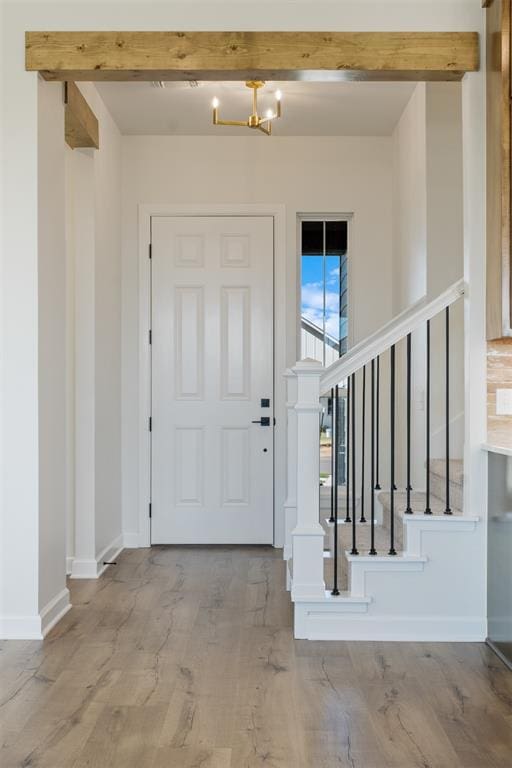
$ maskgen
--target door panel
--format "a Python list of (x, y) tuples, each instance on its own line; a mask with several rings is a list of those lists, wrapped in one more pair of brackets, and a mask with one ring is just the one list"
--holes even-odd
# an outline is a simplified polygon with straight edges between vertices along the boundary
[[(152, 543), (273, 543), (273, 217), (156, 217), (152, 219)], [(269, 418), (269, 427), (254, 423), (263, 416)], [(270, 408), (261, 408), (261, 398), (270, 398)]]

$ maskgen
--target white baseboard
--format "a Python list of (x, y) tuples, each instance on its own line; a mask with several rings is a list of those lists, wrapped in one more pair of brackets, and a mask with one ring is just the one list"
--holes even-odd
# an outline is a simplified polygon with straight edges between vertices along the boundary
[(61, 592), (56, 595), (42, 610), (40, 614), (41, 630), (42, 635), (44, 638), (63, 616), (71, 609), (70, 594), (68, 589), (64, 588)]
[(71, 578), (76, 579), (97, 579), (105, 570), (109, 566), (104, 562), (114, 560), (120, 553), (124, 547), (124, 535), (120, 535), (99, 553), (95, 559), (82, 559), (74, 558), (72, 565)]
[(101, 551), (97, 558), (98, 577), (105, 571), (108, 566), (106, 563), (114, 561), (124, 548), (123, 540), (123, 536), (121, 533), (117, 538)]
[(494, 616), (488, 620), (488, 635), (492, 642), (510, 642), (510, 638), (512, 637), (512, 618), (503, 616), (499, 617)]
[(40, 640), (43, 638), (41, 628), (41, 618), (38, 614), (31, 616), (4, 616), (0, 617), (0, 639), (5, 640)]
[(66, 574), (67, 576), (71, 575), (74, 558), (73, 556), (67, 556), (66, 559)]
[(485, 642), (487, 623), (484, 618), (474, 617), (414, 616), (399, 616), (389, 615), (373, 616), (366, 614), (351, 614), (333, 609), (332, 604), (295, 603), (295, 638), (314, 640), (438, 642)]
[(140, 536), (138, 532), (125, 532), (123, 535), (123, 544), (125, 549), (140, 548)]
[(69, 589), (65, 588), (48, 602), (41, 611), (39, 615), (27, 616), (6, 616), (0, 617), (0, 639), (7, 640), (42, 640), (55, 625), (71, 608)]
[(97, 561), (92, 559), (86, 559), (74, 558), (72, 564), (72, 569), (70, 575), (71, 579), (94, 579), (98, 577)]

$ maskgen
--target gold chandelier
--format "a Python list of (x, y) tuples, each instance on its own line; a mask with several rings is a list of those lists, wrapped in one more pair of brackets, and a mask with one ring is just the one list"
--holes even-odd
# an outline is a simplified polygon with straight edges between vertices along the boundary
[(259, 130), (267, 135), (271, 135), (272, 129), (272, 122), (281, 117), (281, 92), (277, 90), (275, 94), (276, 102), (276, 108), (274, 112), (270, 109), (266, 111), (265, 116), (259, 116), (257, 106), (257, 91), (266, 84), (262, 81), (250, 80), (244, 84), (253, 90), (253, 109), (252, 113), (247, 120), (221, 120), (218, 115), (219, 101), (216, 97), (212, 100), (213, 113), (213, 125), (219, 125), (245, 127)]

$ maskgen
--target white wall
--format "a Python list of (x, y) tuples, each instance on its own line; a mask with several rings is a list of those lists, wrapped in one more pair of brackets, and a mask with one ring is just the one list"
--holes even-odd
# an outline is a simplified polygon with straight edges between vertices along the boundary
[[(297, 214), (302, 213), (354, 213), (350, 226), (350, 282), (353, 300), (351, 314), (354, 340), (360, 339), (389, 319), (391, 311), (391, 222), (392, 158), (390, 138), (361, 138), (259, 137), (252, 134), (246, 137), (123, 137), (123, 460), (123, 505), (125, 530), (131, 534), (137, 532), (138, 388), (138, 205), (142, 203), (218, 204), (223, 203), (258, 203), (286, 205), (286, 313), (287, 365), (294, 365), (300, 350), (300, 337), (297, 313), (298, 299)], [(284, 369), (276, 372), (276, 400), (284, 396)], [(279, 497), (276, 504), (277, 515), (284, 500)]]
[[(271, 2), (204, 3), (116, 2), (92, 3), (85, 0), (74, 0), (64, 3), (14, 1), (2, 4), (0, 87), (3, 128), (1, 138), (1, 316), (0, 349), (2, 357), (0, 388), (1, 458), (1, 596), (0, 615), (10, 617), (7, 623), (23, 636), (23, 617), (37, 615), (39, 583), (39, 533), (38, 342), (37, 141), (37, 75), (24, 72), (24, 29), (118, 29), (122, 18), (123, 29), (246, 29), (447, 30), (481, 30), (483, 17), (479, 0), (420, 0), (416, 2), (363, 2), (356, 0), (329, 2)], [(481, 282), (484, 257), (482, 234), (484, 207), (481, 194), (484, 188), (484, 134), (480, 117), (485, 113), (482, 75), (471, 75), (465, 79), (464, 94), (466, 162), (470, 172), (465, 178), (465, 205), (467, 228), (465, 235), (466, 273)], [(471, 431), (470, 457), (473, 476), (478, 476), (477, 446), (483, 425), (476, 421)], [(484, 356), (482, 343), (467, 361), (467, 374), (480, 379)], [(471, 314), (472, 335), (476, 338), (484, 327), (483, 302), (477, 301)], [(478, 383), (472, 388), (471, 405), (474, 412), (479, 414), (484, 402)], [(5, 620), (0, 631), (7, 632)]]
[[(462, 154), (462, 90), (459, 83), (430, 84), (426, 87), (427, 211), (427, 295), (433, 298), (462, 276), (464, 272), (463, 255), (463, 177)], [(453, 458), (462, 458), (464, 439), (464, 319), (463, 302), (459, 301), (450, 311), (450, 373), (451, 377), (450, 452)], [(436, 355), (432, 371), (432, 446), (433, 456), (445, 456), (445, 422), (444, 401), (445, 369)], [(444, 350), (444, 318), (438, 318), (432, 325), (432, 350)]]
[(397, 314), (425, 295), (427, 288), (427, 200), (426, 163), (426, 84), (418, 83), (393, 133), (393, 228), (394, 232), (393, 255), (393, 314)]
[(426, 83), (426, 170), (427, 192), (427, 292), (433, 298), (463, 275), (463, 225), (462, 144), (462, 90), (460, 82), (450, 83)]
[[(427, 291), (427, 195), (426, 114), (426, 84), (418, 83), (393, 133), (394, 164), (393, 169), (393, 313), (397, 314), (424, 296)], [(412, 348), (412, 393), (411, 418), (412, 484), (416, 489), (425, 487), (425, 476), (423, 462), (425, 447), (425, 411), (424, 407), (425, 377), (425, 335), (423, 331), (415, 332)], [(397, 414), (397, 485), (402, 488), (406, 485), (405, 468), (406, 417), (403, 408), (399, 408)], [(399, 402), (405, 403), (405, 343), (397, 348), (397, 386)]]
[[(461, 83), (429, 83), (418, 84), (393, 134), (394, 153), (394, 228), (393, 281), (393, 310), (396, 314), (425, 295), (433, 298), (463, 275), (463, 201)], [(415, 488), (425, 488), (425, 331), (415, 332), (412, 341), (412, 483)], [(464, 434), (463, 403), (464, 382), (463, 367), (464, 343), (462, 301), (451, 310), (451, 406), (450, 449), (452, 458), (462, 458)], [(431, 324), (432, 375), (431, 388), (431, 452), (433, 457), (445, 457), (445, 419), (444, 317), (438, 317)], [(399, 485), (405, 485), (405, 411), (399, 407), (397, 415)], [(398, 402), (405, 402), (405, 344), (400, 344), (397, 351)]]

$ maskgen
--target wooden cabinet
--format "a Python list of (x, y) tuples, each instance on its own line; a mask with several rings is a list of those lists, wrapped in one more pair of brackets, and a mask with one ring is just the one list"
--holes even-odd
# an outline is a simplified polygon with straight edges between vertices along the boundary
[(512, 292), (511, 239), (511, 89), (510, 51), (511, 45), (511, 0), (492, 0), (487, 2), (486, 19), (487, 59), (486, 63), (487, 81), (487, 338), (491, 340), (512, 336), (511, 296)]

